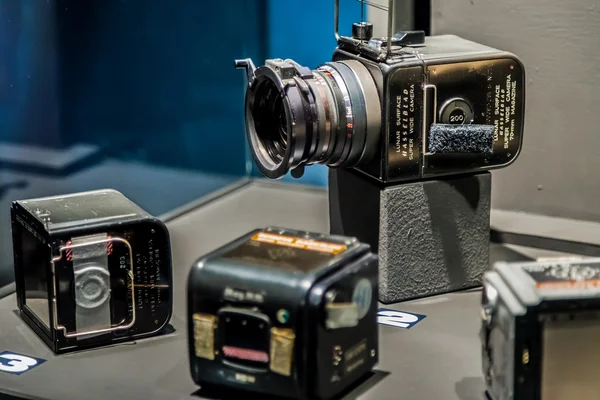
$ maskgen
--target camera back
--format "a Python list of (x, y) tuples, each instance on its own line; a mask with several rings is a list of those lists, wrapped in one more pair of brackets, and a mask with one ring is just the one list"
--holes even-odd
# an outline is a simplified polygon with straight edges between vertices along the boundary
[(377, 301), (377, 259), (368, 246), (350, 238), (317, 234), (277, 228), (267, 228), (251, 232), (197, 261), (190, 273), (188, 283), (188, 325), (190, 368), (194, 381), (203, 387), (216, 385), (279, 396), (303, 399), (316, 398), (327, 399), (338, 395), (370, 371), (377, 362), (378, 331), (376, 323)]

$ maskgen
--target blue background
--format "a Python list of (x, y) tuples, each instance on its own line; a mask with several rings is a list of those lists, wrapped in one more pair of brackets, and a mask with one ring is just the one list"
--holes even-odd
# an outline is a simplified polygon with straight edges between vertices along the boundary
[[(245, 137), (244, 114), (245, 74), (234, 68), (234, 59), (251, 57), (258, 66), (267, 58), (291, 58), (313, 69), (330, 59), (336, 45), (333, 30), (333, 0), (231, 0), (218, 2), (191, 0), (0, 0), (0, 286), (12, 277), (12, 246), (10, 238), (10, 202), (17, 200), (106, 188), (118, 190), (152, 214), (161, 215), (247, 176), (260, 176), (252, 162)], [(9, 165), (3, 160), (11, 158), (15, 150), (6, 144), (28, 150), (38, 147), (65, 155), (75, 145), (96, 146), (97, 156), (62, 174), (27, 169), (41, 160), (31, 155)], [(341, 32), (349, 35), (352, 23), (360, 18), (360, 4), (353, 0), (341, 0), (342, 9), (340, 21)], [(287, 176), (284, 180), (307, 184), (326, 185), (327, 167), (310, 166), (300, 181)]]
[[(231, 67), (234, 58), (251, 57), (258, 66), (268, 57), (292, 58), (304, 65), (314, 68), (329, 60), (336, 45), (333, 34), (333, 0), (282, 1), (278, 0), (230, 0), (226, 2), (213, 2), (182, 0), (1, 0), (0, 5), (0, 142), (25, 143), (59, 148), (82, 142), (102, 146), (107, 156), (227, 175), (244, 175), (250, 172), (244, 134), (243, 109), (244, 75)], [(360, 16), (360, 4), (351, 0), (342, 0), (341, 27), (344, 33)], [(326, 184), (325, 167), (308, 168), (304, 183)]]

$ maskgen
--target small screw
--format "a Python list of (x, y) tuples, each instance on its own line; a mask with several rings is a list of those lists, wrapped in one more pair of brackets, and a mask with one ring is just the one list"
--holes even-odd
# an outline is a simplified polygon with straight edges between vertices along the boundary
[(343, 352), (341, 346), (336, 346), (334, 347), (333, 358), (333, 364), (334, 366), (338, 366), (340, 364), (342, 360)]
[(370, 357), (375, 357), (376, 353), (377, 352), (373, 349), (372, 348), (370, 355), (372, 356)]
[(157, 320), (155, 320), (154, 323), (157, 324), (160, 322)]
[(528, 365), (530, 357), (528, 349), (524, 349), (523, 352), (522, 359), (522, 363), (526, 365), (527, 363)]
[(245, 320), (243, 320), (242, 323), (243, 326), (246, 326), (247, 325), (247, 321)]

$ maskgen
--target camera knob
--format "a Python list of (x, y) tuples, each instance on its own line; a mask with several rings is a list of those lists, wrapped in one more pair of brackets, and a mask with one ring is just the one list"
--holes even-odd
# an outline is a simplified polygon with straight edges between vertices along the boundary
[(373, 24), (366, 22), (361, 22), (359, 23), (354, 23), (352, 27), (352, 37), (358, 40), (369, 41), (373, 36)]
[(439, 119), (438, 123), (445, 124), (459, 125), (472, 123), (474, 118), (474, 114), (472, 106), (466, 100), (459, 98), (453, 98), (444, 103), (441, 108), (439, 114)]

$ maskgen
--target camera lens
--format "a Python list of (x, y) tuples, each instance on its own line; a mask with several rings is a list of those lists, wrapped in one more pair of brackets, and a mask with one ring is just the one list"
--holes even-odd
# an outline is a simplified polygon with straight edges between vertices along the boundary
[(256, 132), (256, 137), (259, 141), (259, 145), (263, 147), (268, 156), (274, 163), (281, 162), (286, 152), (288, 138), (287, 137), (288, 128), (283, 99), (274, 83), (270, 81), (266, 80), (257, 89), (257, 100), (252, 110), (255, 123), (254, 128)]
[(256, 69), (254, 80), (246, 95), (246, 119), (247, 133), (252, 153), (260, 171), (267, 177), (274, 179), (284, 176), (287, 172), (300, 166), (320, 163), (333, 167), (350, 167), (370, 160), (377, 150), (381, 127), (381, 107), (378, 92), (374, 81), (366, 67), (358, 61), (344, 61), (328, 63), (312, 71), (290, 60), (268, 60), (266, 65)]

